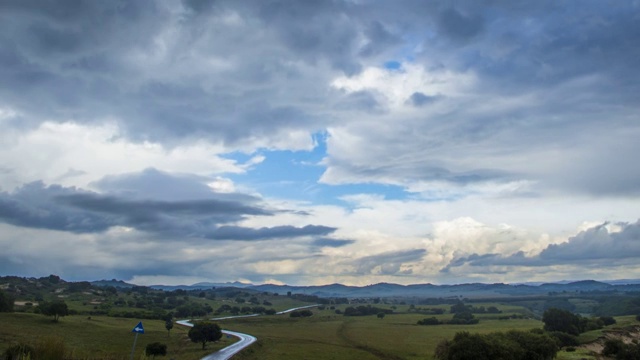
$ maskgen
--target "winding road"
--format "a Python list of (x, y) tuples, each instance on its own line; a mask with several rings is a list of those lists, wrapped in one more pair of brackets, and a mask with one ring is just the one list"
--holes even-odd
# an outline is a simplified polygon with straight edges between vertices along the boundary
[[(251, 335), (227, 330), (222, 330), (223, 334), (236, 337), (240, 339), (239, 341), (216, 352), (202, 358), (201, 360), (227, 360), (248, 346), (257, 341), (257, 338)], [(278, 315), (285, 314), (297, 310), (315, 307), (319, 306), (319, 304), (311, 305), (293, 308), (275, 313)], [(209, 319), (214, 321), (221, 320), (238, 318), (255, 317), (260, 315), (258, 314), (252, 314), (248, 315), (241, 315)], [(190, 327), (194, 325), (188, 320), (177, 320), (175, 324)]]

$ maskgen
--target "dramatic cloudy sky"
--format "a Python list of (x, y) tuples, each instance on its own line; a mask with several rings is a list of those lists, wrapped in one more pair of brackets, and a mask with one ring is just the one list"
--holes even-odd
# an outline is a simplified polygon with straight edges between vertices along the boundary
[(356, 0), (312, 1), (84, 1), (0, 0), (0, 275), (39, 276), (57, 274), (70, 281), (118, 278), (140, 284), (240, 281), (298, 284), (445, 283), (640, 278), (640, 1), (497, 1), (378, 1)]

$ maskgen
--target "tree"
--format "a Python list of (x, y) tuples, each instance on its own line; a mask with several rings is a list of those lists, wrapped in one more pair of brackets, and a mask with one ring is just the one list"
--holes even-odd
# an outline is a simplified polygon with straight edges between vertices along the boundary
[(222, 333), (220, 328), (217, 324), (209, 322), (204, 321), (195, 323), (193, 327), (189, 331), (188, 336), (192, 342), (197, 343), (202, 343), (202, 349), (204, 350), (207, 342), (213, 342), (218, 340), (222, 337)]
[(156, 355), (166, 356), (167, 352), (167, 346), (166, 344), (162, 344), (158, 342), (153, 342), (155, 343), (151, 343), (146, 346), (145, 352), (147, 356), (153, 356), (154, 359)]
[(580, 318), (569, 311), (555, 308), (550, 308), (545, 311), (543, 315), (544, 329), (551, 332), (554, 331), (558, 331), (574, 335), (580, 335)]
[(14, 308), (14, 299), (8, 294), (7, 294), (1, 290), (0, 291), (0, 312), (13, 312)]
[(170, 331), (173, 327), (173, 322), (171, 317), (167, 317), (165, 321), (165, 328), (167, 329), (168, 333), (168, 338), (170, 335)]
[(456, 304), (452, 305), (450, 309), (450, 313), (455, 314), (455, 313), (459, 313), (470, 312), (470, 311), (469, 307), (465, 305), (462, 301), (458, 301)]
[(608, 316), (603, 316), (599, 318), (603, 323), (603, 325), (607, 326), (612, 325), (617, 323), (617, 322), (614, 317)]
[(63, 301), (56, 301), (54, 302), (44, 302), (39, 305), (40, 312), (44, 315), (49, 316), (54, 316), (54, 322), (58, 322), (59, 318), (68, 315), (69, 313), (67, 304)]

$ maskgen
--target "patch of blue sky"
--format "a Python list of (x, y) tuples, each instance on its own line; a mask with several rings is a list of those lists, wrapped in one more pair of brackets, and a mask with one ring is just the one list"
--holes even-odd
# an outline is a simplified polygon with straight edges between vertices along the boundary
[(398, 61), (394, 60), (389, 60), (391, 61), (388, 61), (383, 64), (384, 68), (391, 70), (400, 70), (402, 67), (402, 63)]
[(371, 183), (359, 184), (331, 185), (318, 183), (326, 168), (320, 162), (326, 155), (325, 136), (317, 133), (314, 137), (316, 145), (312, 151), (278, 151), (262, 150), (255, 154), (231, 153), (224, 156), (242, 163), (259, 154), (264, 156), (264, 161), (253, 166), (245, 174), (229, 174), (228, 177), (238, 185), (250, 188), (269, 198), (277, 198), (309, 202), (315, 204), (327, 204), (346, 205), (345, 201), (340, 199), (348, 195), (359, 194), (369, 194), (381, 196), (386, 199), (405, 199), (408, 195), (401, 186), (397, 186)]

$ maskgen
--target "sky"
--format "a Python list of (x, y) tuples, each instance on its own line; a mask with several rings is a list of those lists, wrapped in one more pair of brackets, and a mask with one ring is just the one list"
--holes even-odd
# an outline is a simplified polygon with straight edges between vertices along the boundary
[(329, 284), (515, 282), (640, 278), (640, 2), (591, 0), (379, 1), (355, 0), (311, 1), (160, 0), (156, 1), (0, 0), (0, 275), (37, 277), (55, 274), (72, 281), (116, 278), (141, 285), (231, 281), (300, 285)]

